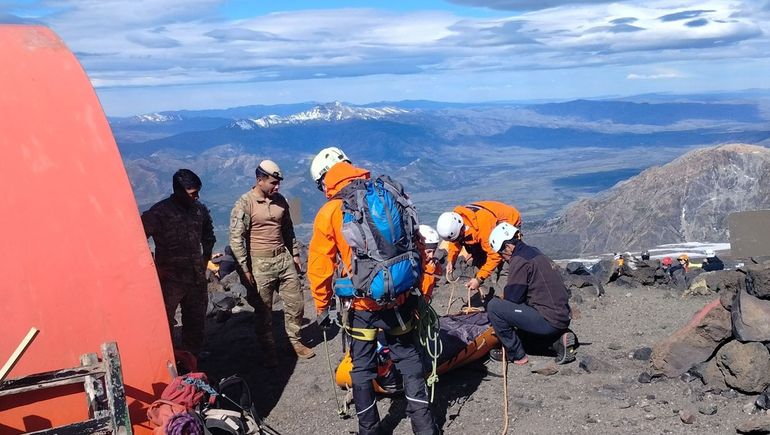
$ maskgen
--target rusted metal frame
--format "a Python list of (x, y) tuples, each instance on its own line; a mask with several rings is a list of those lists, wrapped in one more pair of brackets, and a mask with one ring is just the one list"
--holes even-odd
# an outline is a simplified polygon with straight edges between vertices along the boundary
[(96, 435), (104, 435), (116, 433), (113, 430), (111, 426), (111, 420), (109, 416), (94, 419), (58, 427), (28, 433), (27, 435), (81, 435), (85, 434)]
[(6, 380), (0, 384), (0, 396), (5, 396), (55, 387), (83, 382), (87, 376), (92, 376), (101, 375), (105, 373), (104, 367), (100, 364), (74, 368), (70, 368), (30, 375)]
[(126, 399), (125, 394), (120, 356), (115, 342), (103, 343), (101, 347), (103, 362), (105, 366), (105, 380), (107, 399), (112, 418), (112, 426), (116, 435), (132, 435), (132, 428), (130, 420), (129, 410)]

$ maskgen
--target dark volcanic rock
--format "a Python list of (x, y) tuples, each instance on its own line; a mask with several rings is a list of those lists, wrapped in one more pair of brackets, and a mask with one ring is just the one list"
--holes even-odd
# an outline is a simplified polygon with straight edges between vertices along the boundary
[(749, 265), (744, 268), (747, 273), (746, 281), (747, 289), (749, 293), (761, 299), (770, 299), (770, 267), (764, 264), (759, 264), (757, 265)]
[(726, 384), (738, 390), (749, 393), (760, 393), (770, 385), (770, 354), (761, 343), (741, 343), (737, 341), (732, 341), (721, 347), (716, 356), (717, 364), (724, 376)]
[(749, 294), (744, 289), (738, 296), (733, 303), (731, 311), (732, 321), (732, 326), (735, 337), (739, 340), (744, 341), (765, 342), (770, 341), (770, 300), (765, 300), (759, 299)]
[(687, 371), (691, 367), (709, 359), (719, 345), (729, 339), (732, 334), (732, 329), (729, 311), (723, 308), (718, 299), (709, 303), (697, 313), (693, 317), (687, 324), (660, 342), (654, 345), (651, 360), (654, 368), (670, 377), (676, 377)]
[(597, 372), (602, 373), (613, 373), (619, 370), (618, 368), (612, 364), (590, 355), (585, 355), (580, 358), (579, 367), (589, 373), (593, 373)]
[(751, 418), (748, 420), (740, 424), (736, 428), (737, 433), (751, 434), (770, 434), (770, 415), (760, 415)]

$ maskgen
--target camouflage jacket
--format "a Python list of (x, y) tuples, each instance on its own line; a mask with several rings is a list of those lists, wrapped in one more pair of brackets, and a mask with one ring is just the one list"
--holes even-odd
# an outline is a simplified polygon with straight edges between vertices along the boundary
[(177, 203), (172, 196), (157, 203), (143, 213), (141, 217), (146, 236), (153, 238), (155, 245), (155, 263), (160, 275), (171, 272), (177, 275), (187, 276), (205, 272), (206, 263), (210, 257), (216, 240), (213, 231), (213, 223), (208, 209), (201, 203), (196, 201), (192, 207), (187, 208)]
[[(249, 264), (251, 250), (258, 250), (272, 247), (266, 247), (250, 246), (252, 228), (260, 224), (252, 221), (252, 203), (258, 199), (252, 188), (236, 201), (232, 210), (229, 229), (229, 243), (236, 261), (243, 271), (250, 271)], [(295, 236), (293, 225), (289, 209), (289, 204), (281, 194), (277, 193), (270, 198), (270, 202), (283, 209), (283, 213), (280, 222), (280, 238), (291, 253), (299, 253), (299, 246)]]

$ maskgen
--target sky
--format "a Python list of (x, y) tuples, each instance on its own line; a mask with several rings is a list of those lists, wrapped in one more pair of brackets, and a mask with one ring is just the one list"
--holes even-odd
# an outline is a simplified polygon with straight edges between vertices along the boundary
[(643, 1), (573, 0), (413, 0), (403, 1), (335, 0), (0, 0), (0, 23), (48, 25), (58, 34), (83, 64), (109, 116), (123, 116), (167, 110), (224, 108), (256, 104), (344, 101), (355, 104), (420, 99), (451, 102), (526, 101), (636, 95), (653, 92), (686, 93), (770, 87), (770, 0), (647, 0)]

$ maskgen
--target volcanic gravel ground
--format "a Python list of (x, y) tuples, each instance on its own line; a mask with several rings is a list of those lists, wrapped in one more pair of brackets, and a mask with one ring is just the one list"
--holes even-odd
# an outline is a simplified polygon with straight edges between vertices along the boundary
[[(585, 298), (583, 303), (574, 305), (575, 317), (572, 326), (581, 343), (577, 361), (558, 367), (558, 374), (546, 375), (530, 372), (533, 366), (552, 362), (553, 356), (530, 355), (530, 365), (525, 367), (508, 365), (509, 433), (552, 433), (665, 434), (735, 433), (735, 426), (750, 417), (741, 409), (755, 399), (732, 390), (711, 392), (697, 380), (688, 382), (678, 379), (655, 379), (650, 383), (639, 383), (640, 373), (650, 371), (649, 362), (629, 358), (635, 349), (652, 345), (686, 323), (695, 312), (713, 298), (699, 297), (681, 298), (676, 290), (661, 288), (620, 288), (609, 284), (602, 298)], [(274, 331), (283, 338), (280, 364), (277, 369), (267, 370), (260, 365), (260, 353), (253, 330), (253, 314), (247, 310), (233, 314), (224, 324), (208, 320), (206, 351), (211, 352), (199, 365), (213, 380), (237, 373), (249, 382), (259, 414), (274, 428), (283, 434), (341, 434), (356, 433), (356, 418), (342, 419), (338, 417), (321, 331), (312, 320), (315, 311), (306, 288), (306, 322), (302, 333), (307, 345), (314, 348), (317, 356), (309, 360), (298, 360), (285, 340), (282, 311), (273, 311)], [(434, 403), (436, 418), (446, 434), (501, 434), (504, 421), (502, 363), (485, 359), (442, 375), (436, 387)], [(381, 398), (377, 405), (384, 424), (396, 434), (412, 434), (403, 396)], [(343, 355), (338, 331), (331, 330), (329, 348), (334, 369)], [(433, 305), (437, 312), (444, 314), (451, 287), (445, 285), (436, 289)], [(679, 416), (680, 410), (694, 414), (694, 422), (686, 425)], [(343, 402), (346, 392), (336, 389), (338, 399)], [(453, 305), (453, 309), (461, 307), (461, 301)]]

